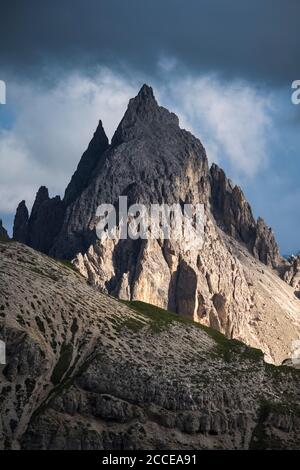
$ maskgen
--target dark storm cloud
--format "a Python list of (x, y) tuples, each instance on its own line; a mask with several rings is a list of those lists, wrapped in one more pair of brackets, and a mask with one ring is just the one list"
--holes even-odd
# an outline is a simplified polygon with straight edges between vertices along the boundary
[(0, 69), (3, 76), (7, 70), (17, 76), (40, 73), (43, 65), (47, 70), (54, 65), (66, 70), (100, 64), (125, 66), (153, 74), (159, 55), (176, 58), (191, 71), (196, 73), (215, 70), (225, 76), (267, 81), (274, 84), (289, 83), (299, 76), (299, 30), (300, 2), (296, 0), (155, 0), (148, 1), (134, 0), (59, 0), (49, 1), (31, 0), (23, 1), (11, 0), (0, 5)]

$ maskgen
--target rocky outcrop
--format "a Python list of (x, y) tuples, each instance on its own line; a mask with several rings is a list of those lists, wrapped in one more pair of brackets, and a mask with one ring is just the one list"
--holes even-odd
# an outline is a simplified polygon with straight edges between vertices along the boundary
[(243, 242), (247, 245), (251, 244), (254, 237), (256, 223), (249, 204), (246, 200), (241, 190), (238, 186), (233, 185), (232, 181), (226, 177), (224, 171), (215, 164), (213, 164), (210, 169), (211, 193), (211, 208), (216, 220), (221, 228), (227, 233), (238, 240)]
[(289, 259), (289, 264), (285, 271), (283, 275), (283, 279), (290, 285), (294, 288), (295, 294), (299, 299), (300, 297), (300, 255), (296, 255), (298, 256), (291, 256)]
[(13, 235), (13, 240), (28, 244), (35, 249), (48, 254), (53, 243), (61, 228), (65, 212), (65, 206), (58, 195), (53, 198), (49, 198), (48, 189), (43, 185), (38, 191), (31, 212), (30, 217), (28, 217), (28, 211), (24, 200), (18, 206), (14, 222)]
[[(277, 367), (266, 364), (260, 351), (249, 348), (237, 341), (229, 340), (220, 333), (182, 317), (141, 302), (125, 303), (103, 294), (86, 283), (85, 279), (68, 265), (54, 260), (18, 243), (0, 243), (0, 339), (6, 342), (7, 363), (0, 371), (0, 449), (88, 449), (101, 450), (152, 449), (156, 450), (233, 449), (288, 449), (299, 448), (299, 390), (300, 380), (299, 371), (284, 367)], [(187, 264), (181, 262), (178, 278), (191, 285), (190, 297), (194, 295), (193, 276)], [(212, 300), (221, 313), (227, 307), (221, 293)]]
[(24, 200), (19, 203), (19, 204), (17, 208), (16, 213), (14, 220), (13, 233), (13, 239), (16, 241), (27, 244), (28, 240), (28, 224), (29, 216), (28, 209), (27, 209), (25, 201)]
[(9, 241), (10, 239), (6, 230), (3, 226), (2, 224), (2, 220), (0, 218), (0, 240), (3, 241)]
[(67, 206), (76, 200), (91, 181), (96, 167), (97, 167), (100, 172), (99, 165), (104, 164), (104, 154), (108, 147), (109, 143), (101, 122), (100, 120), (98, 126), (90, 143), (87, 149), (84, 153), (78, 165), (77, 169), (65, 191), (64, 202)]
[(219, 168), (216, 164), (213, 164), (210, 170), (211, 192), (211, 209), (220, 227), (227, 233), (239, 241), (245, 243), (251, 253), (258, 259), (265, 264), (270, 266), (277, 267), (282, 261), (274, 235), (271, 229), (267, 227), (262, 218), (254, 219), (250, 205), (246, 200), (240, 187), (234, 185), (226, 176), (223, 170)]
[(48, 189), (42, 185), (38, 191), (32, 209), (28, 223), (28, 245), (34, 248), (45, 253), (48, 253), (55, 239), (61, 228), (65, 210), (64, 205), (59, 196), (53, 198), (49, 198)]
[(284, 261), (280, 255), (278, 246), (273, 233), (272, 228), (268, 227), (263, 219), (259, 217), (257, 221), (255, 235), (251, 249), (254, 256), (267, 265), (275, 268), (284, 264)]

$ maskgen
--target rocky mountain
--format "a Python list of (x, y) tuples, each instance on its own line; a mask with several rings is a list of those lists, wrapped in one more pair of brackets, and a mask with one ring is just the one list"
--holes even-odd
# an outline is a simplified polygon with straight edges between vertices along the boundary
[[(216, 331), (188, 319), (141, 302), (121, 302), (91, 286), (69, 263), (57, 261), (21, 244), (13, 242), (0, 242), (0, 339), (6, 343), (7, 363), (0, 368), (0, 449), (182, 449), (298, 449), (300, 444), (300, 371), (284, 366), (277, 367), (264, 362), (262, 353), (235, 340), (230, 340)], [(215, 299), (216, 305), (221, 305), (221, 299)]]
[[(294, 287), (280, 278), (289, 279), (285, 274), (292, 266), (281, 257), (272, 231), (261, 218), (255, 219), (241, 189), (233, 184), (218, 166), (209, 167), (205, 150), (199, 139), (180, 127), (177, 116), (157, 104), (151, 87), (144, 85), (136, 97), (129, 102), (128, 108), (109, 145), (101, 121), (88, 148), (82, 158), (62, 200), (58, 197), (50, 199), (45, 187), (40, 188), (29, 218), (23, 203), (18, 208), (15, 220), (14, 239), (59, 259), (69, 259), (88, 280), (90, 284), (104, 292), (125, 300), (140, 300), (172, 311), (221, 331), (231, 338), (236, 338), (263, 350), (268, 360), (278, 364), (290, 355), (292, 341), (300, 337), (300, 304)], [(95, 233), (96, 209), (100, 203), (110, 203), (117, 207), (120, 195), (127, 195), (129, 204), (141, 202), (147, 205), (154, 203), (205, 204), (205, 224), (204, 243), (201, 250), (189, 249), (183, 240), (99, 240)]]

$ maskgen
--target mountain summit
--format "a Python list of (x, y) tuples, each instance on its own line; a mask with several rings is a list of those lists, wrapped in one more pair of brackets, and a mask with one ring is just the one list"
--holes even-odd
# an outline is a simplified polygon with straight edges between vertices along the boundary
[[(272, 231), (261, 218), (256, 221), (240, 187), (234, 185), (217, 165), (209, 166), (205, 150), (201, 142), (189, 132), (180, 128), (177, 116), (158, 104), (151, 87), (144, 84), (137, 96), (131, 100), (110, 144), (100, 123), (67, 188), (63, 201), (58, 197), (50, 199), (44, 188), (40, 191), (29, 219), (23, 202), (19, 207), (15, 219), (14, 238), (56, 258), (73, 260), (74, 264), (92, 285), (107, 293), (126, 300), (141, 300), (186, 316), (264, 350), (270, 361), (279, 362), (289, 355), (292, 342), (300, 332), (300, 303), (292, 288), (278, 276), (278, 271), (282, 276), (290, 267), (281, 257)], [(122, 195), (128, 196), (128, 203), (204, 204), (206, 220), (203, 250), (188, 250), (184, 241), (161, 240), (98, 240), (95, 231), (97, 206), (103, 203), (118, 206), (118, 198)]]
[(85, 151), (71, 180), (65, 191), (64, 200), (65, 205), (67, 206), (74, 202), (77, 198), (89, 184), (93, 176), (93, 172), (99, 163), (100, 158), (109, 146), (109, 142), (104, 130), (101, 119), (87, 150)]
[(154, 134), (164, 129), (168, 128), (170, 133), (172, 127), (177, 128), (179, 127), (179, 121), (177, 116), (166, 109), (158, 105), (153, 92), (152, 88), (144, 84), (136, 97), (130, 100), (127, 110), (113, 137), (112, 142), (113, 146), (118, 145), (131, 139), (144, 136), (146, 137), (147, 132), (152, 131)]

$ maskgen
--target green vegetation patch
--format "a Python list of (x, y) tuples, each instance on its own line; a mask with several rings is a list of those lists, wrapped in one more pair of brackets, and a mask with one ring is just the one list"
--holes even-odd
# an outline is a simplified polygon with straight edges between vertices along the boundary
[(40, 275), (40, 276), (48, 278), (54, 281), (58, 281), (58, 277), (54, 275), (47, 273), (46, 273), (39, 268), (37, 267), (29, 267), (29, 270), (35, 273), (36, 274)]
[(3, 243), (9, 243), (11, 240), (7, 237), (3, 235), (0, 235), (0, 242)]
[(250, 449), (257, 450), (263, 450), (267, 449), (276, 450), (284, 449), (285, 445), (279, 438), (272, 433), (270, 425), (268, 428), (268, 419), (271, 415), (294, 416), (300, 417), (300, 406), (294, 403), (276, 402), (272, 402), (262, 398), (259, 410), (258, 423), (253, 432), (250, 444)]
[[(68, 391), (68, 390), (73, 384), (75, 378), (83, 374), (94, 360), (100, 360), (103, 358), (103, 354), (97, 353), (89, 356), (79, 368), (77, 372), (72, 376), (75, 368), (79, 360), (79, 356), (75, 359), (73, 366), (69, 368), (67, 372), (62, 380), (56, 384), (47, 397), (42, 403), (34, 412), (31, 418), (31, 422), (39, 415), (45, 411), (51, 404), (55, 399), (59, 395)], [(63, 345), (62, 350), (66, 351), (67, 346)]]
[(56, 385), (60, 382), (62, 378), (69, 368), (72, 360), (73, 352), (73, 348), (72, 344), (69, 344), (63, 343), (61, 348), (60, 357), (55, 367), (54, 368), (51, 378), (51, 382), (55, 385)]
[(36, 315), (35, 320), (40, 331), (44, 336), (45, 334), (45, 329), (43, 321), (42, 321), (38, 315), (37, 317)]
[[(168, 328), (171, 324), (175, 322), (180, 323), (186, 325), (198, 325), (191, 320), (184, 317), (161, 308), (141, 301), (121, 301), (124, 303), (130, 308), (143, 317), (147, 320), (151, 320), (149, 326), (153, 332), (160, 332)], [(145, 326), (145, 324), (136, 320), (135, 321), (139, 323), (141, 328)], [(125, 323), (129, 321), (127, 320)]]
[(76, 333), (77, 333), (79, 328), (77, 319), (76, 316), (73, 320), (71, 327), (72, 339), (72, 341), (74, 341)]
[(243, 359), (255, 362), (263, 361), (264, 355), (262, 351), (258, 349), (250, 347), (246, 345), (240, 341), (235, 339), (229, 339), (224, 335), (218, 331), (206, 326), (201, 325), (202, 329), (216, 342), (216, 346), (212, 352), (217, 356), (222, 356), (224, 360), (228, 362), (232, 360), (239, 359)]
[(78, 275), (78, 272), (76, 268), (71, 262), (72, 261), (66, 260), (59, 260), (59, 263), (62, 265), (66, 268), (73, 271), (74, 273), (75, 271)]
[(134, 332), (138, 332), (139, 331), (146, 326), (144, 322), (137, 320), (139, 319), (131, 318), (127, 318), (127, 319), (121, 322), (122, 323), (117, 323), (115, 326), (117, 330), (119, 332), (123, 330), (123, 328), (126, 328)]
[(276, 366), (272, 364), (266, 363), (265, 366), (265, 370), (269, 378), (278, 381), (283, 380), (283, 381), (287, 380), (287, 375), (289, 380), (293, 379), (299, 381), (300, 375), (300, 369), (296, 369), (296, 368), (284, 365)]
[(23, 317), (21, 316), (23, 315), (18, 314), (16, 318), (17, 322), (22, 326), (25, 327), (26, 325), (26, 323)]
[[(216, 344), (212, 352), (214, 357), (221, 356), (224, 360), (228, 361), (241, 358), (242, 359), (258, 362), (263, 360), (263, 354), (261, 350), (247, 346), (238, 340), (229, 339), (224, 335), (218, 331), (210, 327), (197, 323), (190, 319), (147, 303), (139, 301), (121, 301), (133, 310), (144, 317), (151, 320), (150, 327), (152, 331), (158, 333), (169, 327), (174, 322), (179, 323), (186, 326), (190, 326), (198, 328), (202, 330), (212, 338)], [(132, 318), (132, 330), (137, 331), (145, 326)], [(128, 320), (121, 325), (127, 326)]]

